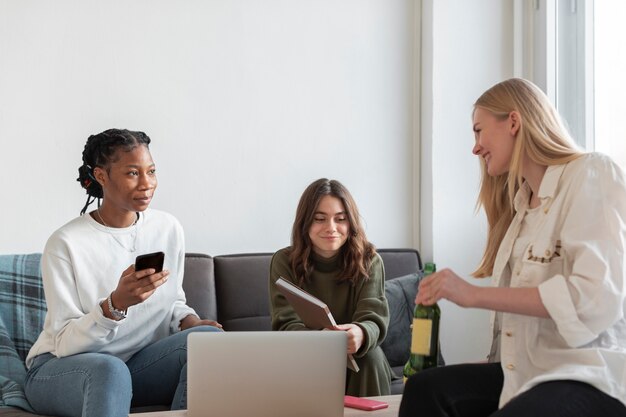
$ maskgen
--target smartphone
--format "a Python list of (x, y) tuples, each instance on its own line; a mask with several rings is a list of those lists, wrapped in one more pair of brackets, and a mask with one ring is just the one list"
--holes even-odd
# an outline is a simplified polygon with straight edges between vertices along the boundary
[(388, 403), (380, 401), (363, 398), (346, 395), (344, 397), (344, 406), (368, 411), (383, 409), (388, 407)]
[(156, 252), (137, 256), (135, 262), (135, 270), (138, 271), (150, 268), (155, 268), (156, 272), (160, 272), (163, 270), (164, 258), (164, 252)]

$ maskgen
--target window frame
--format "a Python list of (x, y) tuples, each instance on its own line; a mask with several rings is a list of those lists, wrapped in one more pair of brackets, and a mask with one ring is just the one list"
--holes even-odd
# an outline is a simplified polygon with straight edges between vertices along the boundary
[(594, 0), (515, 0), (515, 24), (514, 32), (515, 46), (515, 76), (526, 78), (538, 85), (548, 96), (564, 119), (574, 140), (582, 147), (588, 150), (594, 150), (594, 116), (593, 23)]

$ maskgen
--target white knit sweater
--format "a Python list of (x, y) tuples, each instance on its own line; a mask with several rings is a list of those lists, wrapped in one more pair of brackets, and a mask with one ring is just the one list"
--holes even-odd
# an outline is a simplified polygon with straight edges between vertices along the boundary
[[(182, 227), (174, 217), (166, 213), (149, 209), (142, 213), (136, 225), (126, 228), (109, 228), (97, 223), (89, 214), (76, 218), (53, 233), (46, 244), (42, 260), (42, 272), (45, 295), (48, 309), (43, 330), (27, 357), (26, 363), (29, 368), (35, 356), (48, 352), (60, 357), (87, 352), (99, 352), (112, 354), (126, 361), (135, 353), (147, 345), (179, 330), (179, 321), (190, 314), (196, 314), (187, 304), (182, 287), (185, 247)], [(149, 253), (162, 250), (165, 254), (164, 268), (171, 272), (166, 283), (160, 287), (145, 302), (129, 307), (127, 318), (118, 322), (104, 317), (100, 304), (116, 287), (123, 271), (133, 264), (137, 255)]]

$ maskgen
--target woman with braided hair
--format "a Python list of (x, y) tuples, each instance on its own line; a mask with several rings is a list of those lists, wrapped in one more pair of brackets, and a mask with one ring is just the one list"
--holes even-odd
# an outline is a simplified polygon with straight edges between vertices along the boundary
[[(173, 409), (186, 409), (186, 341), (188, 333), (194, 331), (219, 331), (219, 322), (200, 319), (192, 308), (186, 305), (182, 284), (185, 251), (182, 227), (174, 217), (166, 213), (148, 208), (157, 186), (156, 169), (149, 150), (150, 138), (143, 132), (112, 129), (90, 136), (85, 146), (78, 180), (89, 196), (80, 216), (58, 229), (48, 240), (42, 257), (42, 276), (48, 310), (42, 332), (30, 351), (26, 361), (28, 372), (25, 385), (27, 398), (36, 412), (47, 415), (120, 417), (128, 415), (130, 407), (167, 404)], [(135, 256), (157, 251), (165, 252), (165, 267), (161, 273), (152, 268), (136, 271), (134, 264)], [(97, 198), (99, 207), (87, 213), (88, 206)]]

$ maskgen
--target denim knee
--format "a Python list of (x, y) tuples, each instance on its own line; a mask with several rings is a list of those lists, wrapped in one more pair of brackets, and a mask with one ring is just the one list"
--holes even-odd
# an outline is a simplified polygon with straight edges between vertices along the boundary
[(132, 396), (132, 382), (130, 372), (124, 361), (116, 357), (106, 354), (89, 353), (88, 356), (92, 366), (88, 374), (89, 382), (87, 389), (86, 387), (84, 409), (92, 411), (88, 414), (93, 416), (93, 409), (107, 407), (112, 414), (117, 409), (129, 410)]
[(59, 414), (71, 416), (108, 416), (128, 416), (132, 394), (132, 388), (129, 370), (124, 362), (118, 358), (111, 355), (99, 353), (84, 353), (61, 358), (57, 358), (52, 355), (43, 356), (34, 362), (36, 366), (28, 373), (26, 387), (28, 399), (39, 414)]
[(117, 357), (108, 354), (92, 353), (86, 353), (85, 357), (89, 362), (92, 367), (90, 374), (91, 381), (106, 385), (113, 385), (131, 387), (131, 379), (130, 372), (124, 361)]

